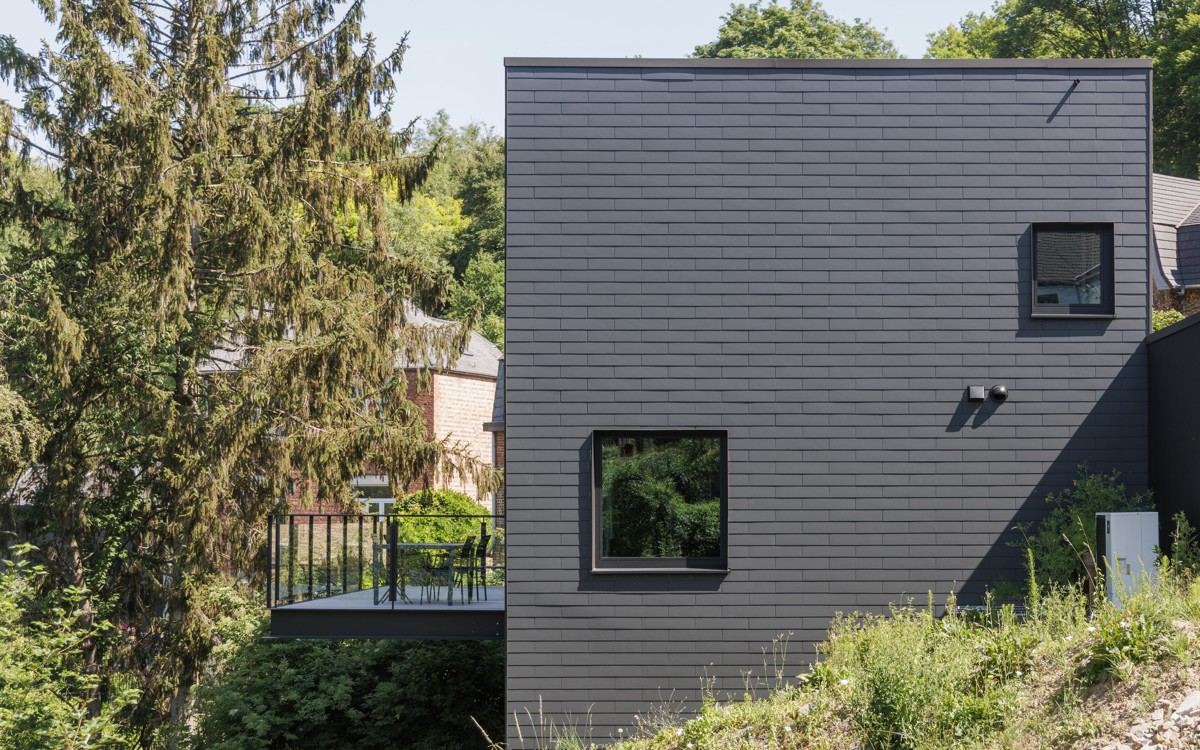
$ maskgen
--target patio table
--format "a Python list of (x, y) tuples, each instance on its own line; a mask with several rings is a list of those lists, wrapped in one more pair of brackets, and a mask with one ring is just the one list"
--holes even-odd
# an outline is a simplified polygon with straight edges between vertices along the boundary
[[(453, 605), (453, 568), (455, 552), (462, 547), (462, 543), (426, 543), (398, 542), (394, 544), (375, 543), (374, 548), (379, 551), (394, 549), (397, 555), (402, 555), (409, 551), (443, 551), (448, 552), (447, 569), (450, 574), (450, 584), (447, 588), (447, 605)], [(397, 587), (399, 599), (407, 603), (412, 604), (406, 593), (406, 574), (389, 565), (388, 584), (388, 595), (380, 601), (391, 601), (393, 608), (396, 599)]]

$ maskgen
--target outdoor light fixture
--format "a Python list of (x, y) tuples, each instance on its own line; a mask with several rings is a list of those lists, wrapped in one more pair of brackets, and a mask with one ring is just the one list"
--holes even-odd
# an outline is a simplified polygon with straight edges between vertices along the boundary
[(986, 398), (984, 385), (970, 385), (968, 388), (968, 401), (974, 403), (983, 402)]
[(993, 401), (997, 403), (1003, 403), (1008, 399), (1009, 395), (1008, 389), (1003, 385), (994, 385), (990, 392), (990, 396)]

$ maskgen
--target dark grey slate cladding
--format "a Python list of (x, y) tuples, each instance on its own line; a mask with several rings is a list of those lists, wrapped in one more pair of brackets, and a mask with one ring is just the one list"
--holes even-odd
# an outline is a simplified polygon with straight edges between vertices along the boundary
[[(1002, 540), (1013, 522), (1040, 513), (1046, 491), (1067, 484), (1079, 462), (1121, 469), (1131, 486), (1145, 486), (1147, 426), (1145, 337), (1148, 305), (1148, 68), (1137, 62), (1124, 67), (898, 65), (830, 67), (739, 67), (536, 64), (507, 68), (508, 221), (507, 344), (508, 702), (530, 737), (526, 712), (585, 727), (600, 741), (658, 702), (694, 706), (703, 676), (740, 695), (743, 670), (761, 670), (763, 646), (790, 631), (793, 666), (811, 655), (835, 610), (882, 610), (889, 602), (959, 591), (961, 601), (977, 600), (986, 584), (1015, 575), (1017, 560)], [(589, 439), (592, 430), (636, 427), (724, 429), (729, 435), (729, 572), (724, 575), (593, 575), (588, 571)], [(1047, 320), (1030, 318), (1029, 228), (1032, 222), (1114, 222), (1117, 314), (1113, 320)], [(1003, 406), (967, 404), (965, 386), (1001, 383), (1013, 394)]]

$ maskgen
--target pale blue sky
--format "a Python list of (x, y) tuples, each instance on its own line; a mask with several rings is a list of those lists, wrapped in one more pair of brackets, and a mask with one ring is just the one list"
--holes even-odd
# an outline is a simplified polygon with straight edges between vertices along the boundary
[[(391, 48), (405, 31), (411, 31), (404, 72), (398, 79), (398, 96), (393, 116), (399, 122), (445, 109), (456, 124), (479, 121), (503, 131), (503, 58), (526, 56), (583, 57), (682, 57), (692, 52), (695, 45), (713, 40), (730, 0), (420, 0), (366, 0), (367, 25), (383, 47)], [(885, 29), (905, 57), (921, 57), (925, 49), (925, 35), (970, 13), (989, 9), (993, 0), (828, 0), (823, 4), (830, 13), (841, 19), (864, 18)], [(30, 0), (0, 0), (5, 17), (0, 33), (12, 34), (28, 49), (50, 34)], [(0, 98), (11, 98), (11, 90), (0, 85)]]

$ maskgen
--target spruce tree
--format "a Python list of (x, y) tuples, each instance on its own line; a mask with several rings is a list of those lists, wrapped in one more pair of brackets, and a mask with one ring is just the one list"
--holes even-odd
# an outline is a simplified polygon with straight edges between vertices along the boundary
[[(395, 485), (440, 472), (468, 473), (487, 490), (495, 478), (455, 444), (429, 437), (399, 363), (449, 363), (467, 340), (468, 324), (432, 329), (409, 325), (408, 299), (435, 300), (442, 291), (388, 236), (383, 202), (388, 192), (407, 198), (427, 174), (432, 156), (410, 152), (410, 128), (395, 129), (389, 115), (405, 44), (381, 55), (364, 27), (362, 0), (37, 0), (58, 38), (37, 52), (0, 35), (0, 77), (14, 85), (22, 100), (0, 104), (0, 476), (10, 519), (29, 522), (55, 585), (85, 591), (79, 622), (87, 632), (98, 619), (118, 621), (132, 637), (118, 644), (90, 640), (82, 645), (88, 670), (133, 669), (140, 675), (144, 725), (179, 715), (210, 647), (201, 592), (217, 576), (251, 570), (261, 546), (262, 519), (300, 476), (327, 496), (346, 497), (349, 477), (368, 470), (389, 475)], [(94, 700), (97, 711), (107, 692), (103, 680)]]

